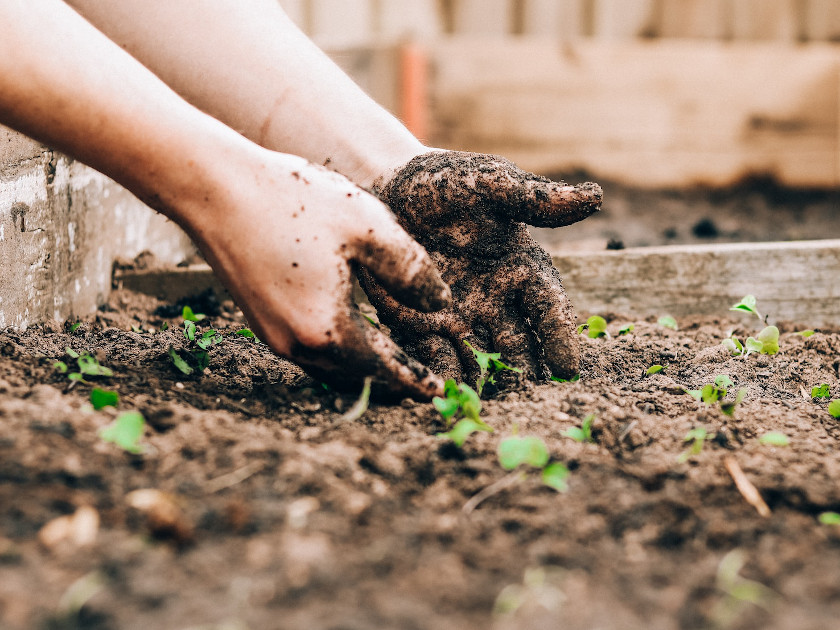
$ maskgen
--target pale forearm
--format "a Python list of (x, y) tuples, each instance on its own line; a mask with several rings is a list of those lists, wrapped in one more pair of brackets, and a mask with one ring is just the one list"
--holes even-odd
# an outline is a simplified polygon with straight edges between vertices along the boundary
[(297, 29), (274, 0), (231, 1), (181, 0), (123, 0), (116, 2), (97, 0), (68, 0), (90, 21), (150, 68), (189, 101), (266, 148), (300, 155), (317, 164), (326, 163), (364, 187), (385, 170), (401, 165), (424, 148), (395, 118), (375, 103)]
[(4, 23), (0, 47), (0, 121), (65, 152), (107, 174), (158, 209), (170, 214), (190, 196), (200, 195), (196, 188), (209, 179), (208, 162), (200, 157), (205, 152), (247, 141), (185, 102), (146, 69), (89, 24), (64, 3), (57, 0), (22, 1), (5, 0), (0, 3), (0, 22)]

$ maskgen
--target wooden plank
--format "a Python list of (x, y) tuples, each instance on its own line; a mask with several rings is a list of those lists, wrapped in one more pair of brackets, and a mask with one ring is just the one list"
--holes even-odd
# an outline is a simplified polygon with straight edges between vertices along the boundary
[(756, 295), (760, 312), (769, 314), (771, 322), (794, 321), (811, 327), (840, 325), (840, 240), (669, 246), (568, 255), (554, 254), (553, 260), (564, 279), (564, 286), (580, 314), (616, 312), (637, 316), (670, 314), (676, 316), (726, 314), (731, 306), (747, 294)]
[(503, 154), (531, 170), (560, 172), (581, 167), (597, 175), (647, 187), (688, 186), (696, 184), (728, 185), (748, 174), (768, 174), (791, 186), (832, 187), (838, 185), (838, 93), (840, 89), (840, 50), (828, 45), (791, 46), (773, 43), (726, 44), (690, 40), (628, 41), (604, 42), (582, 39), (560, 49), (555, 40), (537, 38), (501, 39), (452, 38), (438, 43), (430, 52), (432, 56), (432, 120), (439, 123), (430, 140), (438, 146)]

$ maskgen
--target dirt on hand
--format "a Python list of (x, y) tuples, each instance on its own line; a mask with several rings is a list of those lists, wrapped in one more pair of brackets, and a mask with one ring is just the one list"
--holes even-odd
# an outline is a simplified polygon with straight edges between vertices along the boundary
[(500, 352), (523, 369), (525, 378), (545, 380), (551, 376), (569, 377), (579, 370), (579, 348), (574, 329), (575, 316), (557, 273), (545, 251), (532, 239), (525, 224), (554, 228), (580, 221), (600, 209), (601, 188), (592, 182), (573, 187), (523, 171), (502, 157), (470, 153), (438, 151), (415, 157), (377, 193), (394, 211), (403, 227), (428, 250), (453, 293), (453, 307), (428, 315), (400, 305), (362, 269), (361, 282), (380, 317), (406, 352), (445, 378), (473, 381), (477, 374), (471, 351), (462, 343), (465, 339), (483, 351)]

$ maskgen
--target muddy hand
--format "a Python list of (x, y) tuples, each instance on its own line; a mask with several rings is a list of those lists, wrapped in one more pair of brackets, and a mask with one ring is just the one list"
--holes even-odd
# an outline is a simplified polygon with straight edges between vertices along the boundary
[(437, 151), (415, 157), (376, 193), (393, 209), (404, 228), (426, 247), (452, 290), (454, 306), (438, 313), (425, 314), (398, 304), (367, 274), (363, 274), (362, 283), (383, 322), (391, 327), (395, 340), (413, 356), (439, 374), (459, 380), (474, 380), (478, 369), (470, 351), (462, 342), (467, 339), (484, 351), (501, 352), (503, 361), (523, 369), (527, 378), (570, 377), (578, 371), (580, 354), (573, 309), (561, 284), (561, 280), (548, 255), (531, 237), (525, 225), (557, 227), (580, 221), (600, 209), (602, 189), (594, 183), (570, 186), (523, 171), (502, 157), (470, 153)]
[(426, 251), (400, 227), (385, 204), (339, 175), (295, 157), (259, 151), (260, 164), (245, 163), (245, 175), (228, 179), (230, 188), (216, 204), (212, 196), (202, 208), (204, 220), (185, 225), (239, 304), (256, 334), (276, 352), (297, 362), (312, 375), (338, 388), (358, 391), (365, 377), (372, 376), (377, 390), (427, 399), (442, 391), (442, 380), (409, 356), (358, 312), (352, 302), (352, 266), (363, 265), (400, 302), (421, 312), (448, 307), (451, 295)]

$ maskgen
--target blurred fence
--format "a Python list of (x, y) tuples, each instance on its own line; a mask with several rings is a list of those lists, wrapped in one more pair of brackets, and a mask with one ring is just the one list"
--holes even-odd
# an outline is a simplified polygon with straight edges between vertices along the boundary
[(410, 37), (422, 40), (447, 35), (536, 35), (569, 38), (625, 39), (684, 38), (729, 40), (805, 42), (818, 41), (840, 41), (840, 1), (836, 0), (280, 0), (281, 4), (302, 29), (320, 44), (328, 47), (370, 45)]

